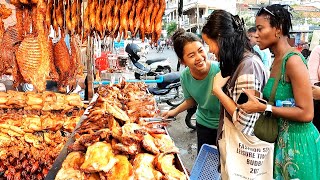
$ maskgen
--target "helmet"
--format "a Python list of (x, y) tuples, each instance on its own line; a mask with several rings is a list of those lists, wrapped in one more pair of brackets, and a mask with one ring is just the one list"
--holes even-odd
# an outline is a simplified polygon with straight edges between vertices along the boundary
[(140, 58), (139, 55), (137, 53), (141, 51), (141, 49), (138, 45), (133, 43), (130, 43), (126, 45), (125, 51), (128, 53), (129, 57), (131, 57), (135, 59), (137, 62)]

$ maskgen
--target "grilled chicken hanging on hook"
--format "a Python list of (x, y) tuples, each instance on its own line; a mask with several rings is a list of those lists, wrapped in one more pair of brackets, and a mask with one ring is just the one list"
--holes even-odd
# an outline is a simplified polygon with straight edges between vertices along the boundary
[(114, 8), (113, 19), (113, 25), (112, 29), (113, 27), (112, 31), (113, 37), (116, 38), (118, 34), (120, 19), (119, 20), (120, 16), (120, 9), (122, 5), (122, 0), (116, 0), (116, 3)]
[(136, 1), (138, 0), (133, 0), (133, 4), (130, 6), (128, 7), (132, 9), (129, 11), (129, 15), (128, 22), (129, 20), (128, 25), (128, 30), (130, 31), (131, 35), (131, 37), (134, 33), (134, 23), (135, 17), (136, 11), (135, 13), (136, 9)]
[(54, 3), (53, 4), (52, 20), (52, 24), (55, 34), (56, 38), (59, 34), (59, 27), (57, 19), (57, 6), (58, 2), (57, 1), (59, 0), (53, 0)]
[(53, 7), (53, 0), (48, 0), (47, 2), (47, 6), (45, 19), (46, 25), (46, 31), (49, 32), (50, 32), (51, 28), (51, 24), (53, 23), (52, 19)]
[(91, 30), (95, 28), (96, 20), (96, 8), (98, 4), (98, 0), (92, 0), (91, 3), (92, 4), (88, 4), (89, 8), (89, 19)]
[(72, 10), (71, 5), (71, 0), (67, 0), (66, 5), (67, 5), (66, 8), (65, 12), (65, 16), (66, 26), (69, 33), (70, 31), (70, 35), (72, 31), (72, 25), (71, 18), (72, 20), (71, 15), (71, 8)]
[(81, 38), (82, 32), (82, 19), (81, 19), (82, 17), (81, 8), (82, 10), (81, 5), (81, 0), (76, 0), (77, 2), (77, 16), (76, 14), (77, 22), (76, 32)]
[(107, 28), (109, 32), (110, 35), (113, 31), (113, 14), (116, 3), (116, 0), (108, 0), (108, 4), (107, 8), (108, 10), (106, 14), (107, 16), (107, 20), (106, 18), (107, 24)]
[[(148, 9), (144, 8), (143, 7), (140, 17), (140, 21), (139, 34), (141, 38), (141, 39), (143, 43), (145, 39), (145, 31), (146, 33), (144, 19), (146, 15), (146, 10)], [(147, 3), (147, 0), (144, 0), (144, 3)]]
[(129, 6), (131, 9), (132, 4), (132, 0), (123, 0), (122, 5), (120, 9), (120, 26), (119, 31), (120, 37), (121, 37), (123, 33), (123, 39), (126, 39), (127, 38), (128, 26), (128, 18)]
[(78, 22), (77, 13), (77, 0), (74, 0), (71, 6), (71, 34), (74, 34), (75, 33)]
[(58, 25), (60, 28), (61, 34), (65, 33), (64, 32), (64, 14), (63, 9), (64, 11), (63, 4), (63, 0), (56, 0), (58, 1), (58, 5), (56, 9), (56, 18)]
[(154, 9), (151, 16), (151, 32), (152, 42), (156, 42), (155, 39), (156, 38), (155, 33), (153, 33), (155, 29), (155, 19), (157, 15), (160, 8), (160, 0), (154, 0)]
[(135, 18), (134, 21), (134, 31), (133, 36), (136, 36), (136, 34), (138, 31), (140, 27), (142, 19), (143, 16), (144, 18), (144, 14), (142, 15), (143, 10), (146, 4), (146, 0), (136, 0)]
[(112, 10), (110, 9), (111, 10), (108, 9), (108, 5), (110, 1), (104, 0), (103, 0), (102, 7), (101, 22), (102, 20), (102, 29), (103, 33), (102, 33), (104, 37), (106, 35), (108, 31), (107, 30), (107, 22), (108, 24), (107, 20), (109, 11), (110, 11)]
[(153, 10), (154, 6), (154, 0), (146, 0), (148, 1), (147, 4), (147, 9), (145, 13), (144, 21), (145, 29), (145, 33), (147, 34), (151, 33), (151, 16), (154, 9)]
[(94, 0), (88, 0), (88, 3), (86, 8), (84, 12), (83, 19), (83, 35), (82, 40), (83, 42), (87, 40), (87, 38), (90, 34), (90, 32), (91, 28), (89, 19), (90, 15), (89, 16), (90, 10), (90, 3), (94, 2), (92, 1)]
[(166, 8), (166, 4), (165, 0), (160, 0), (160, 8), (154, 22), (155, 23), (154, 32), (152, 33), (155, 33), (155, 42), (157, 42), (159, 38), (160, 40), (161, 35), (162, 25), (162, 18)]
[(103, 33), (103, 29), (102, 14), (103, 6), (103, 2), (102, 0), (98, 0), (98, 1), (95, 14), (96, 15), (95, 18), (95, 29), (98, 34), (100, 37), (100, 39), (102, 39)]

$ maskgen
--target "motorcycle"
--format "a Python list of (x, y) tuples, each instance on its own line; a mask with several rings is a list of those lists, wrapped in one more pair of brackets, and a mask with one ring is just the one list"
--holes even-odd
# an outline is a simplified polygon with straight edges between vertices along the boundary
[(187, 114), (185, 120), (186, 125), (190, 128), (194, 130), (196, 130), (196, 115), (195, 115), (197, 108), (197, 106), (195, 106), (187, 110)]
[[(147, 59), (146, 56), (140, 54), (141, 50), (141, 49), (138, 45), (133, 43), (130, 43), (126, 45), (125, 50), (128, 54), (129, 58), (135, 67), (137, 68), (140, 75), (143, 75), (148, 74), (146, 75), (155, 74), (163, 74), (170, 73), (171, 71), (170, 63), (169, 63), (168, 59), (163, 58), (151, 59)], [(140, 63), (139, 61), (140, 59)]]
[(158, 103), (162, 103), (164, 102), (168, 104), (170, 106), (175, 107), (181, 104), (184, 100), (180, 80), (180, 73), (176, 72), (172, 72), (174, 73), (170, 73), (162, 75), (155, 76), (156, 80), (160, 78), (157, 76), (162, 76), (163, 80), (163, 81), (156, 84), (156, 87), (149, 87), (148, 90), (151, 94), (153, 94), (155, 98)]

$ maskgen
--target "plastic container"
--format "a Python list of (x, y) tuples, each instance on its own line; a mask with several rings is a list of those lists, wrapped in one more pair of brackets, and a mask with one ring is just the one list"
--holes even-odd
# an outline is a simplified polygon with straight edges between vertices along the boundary
[(219, 158), (218, 150), (217, 150), (216, 146), (209, 145), (207, 144), (203, 144), (200, 150), (192, 169), (190, 177), (191, 180), (219, 180), (220, 178), (220, 173), (218, 172)]
[(288, 99), (281, 101), (283, 100), (276, 100), (276, 107), (294, 107), (295, 105), (295, 100), (292, 98), (288, 98)]
[(95, 63), (96, 68), (100, 71), (100, 72), (109, 68), (110, 67), (109, 64), (108, 58), (104, 57), (98, 57), (100, 58), (96, 58)]

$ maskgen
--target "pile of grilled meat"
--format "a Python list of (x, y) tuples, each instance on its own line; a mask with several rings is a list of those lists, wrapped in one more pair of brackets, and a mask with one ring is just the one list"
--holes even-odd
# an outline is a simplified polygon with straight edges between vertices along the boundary
[(86, 119), (82, 121), (79, 127), (75, 131), (75, 142), (68, 147), (70, 152), (63, 163), (61, 168), (56, 176), (56, 180), (60, 180), (68, 178), (79, 179), (163, 179), (173, 179), (186, 180), (186, 175), (175, 167), (176, 154), (180, 152), (164, 128), (167, 124), (162, 122), (147, 122), (140, 117), (155, 117), (159, 113), (153, 97), (146, 93), (146, 86), (142, 83), (127, 83), (123, 82), (116, 85), (103, 87), (98, 90), (99, 96), (92, 106)]
[(80, 96), (76, 94), (68, 95), (50, 92), (39, 93), (29, 92), (27, 93), (12, 91), (0, 92), (0, 179), (4, 178), (9, 179), (43, 179), (48, 172), (56, 158), (62, 149), (69, 135), (74, 129), (84, 111)]

